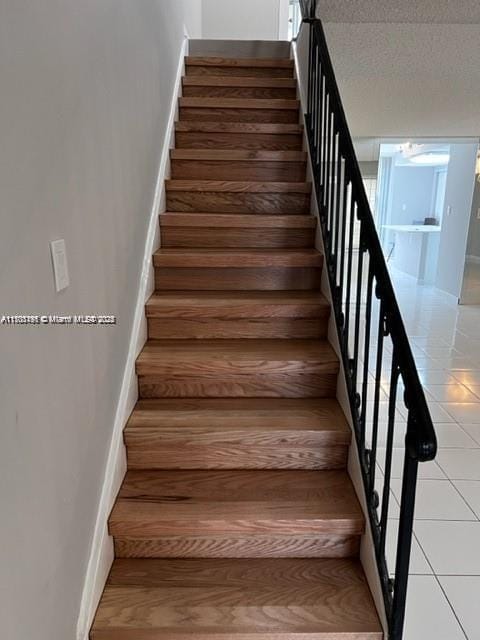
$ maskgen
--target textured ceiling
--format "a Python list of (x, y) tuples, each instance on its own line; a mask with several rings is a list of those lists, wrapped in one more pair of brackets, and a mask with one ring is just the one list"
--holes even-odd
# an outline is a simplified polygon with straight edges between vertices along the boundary
[(480, 0), (344, 0), (319, 0), (317, 3), (319, 7), (319, 17), (325, 22), (362, 23), (420, 23), (443, 24), (480, 24)]

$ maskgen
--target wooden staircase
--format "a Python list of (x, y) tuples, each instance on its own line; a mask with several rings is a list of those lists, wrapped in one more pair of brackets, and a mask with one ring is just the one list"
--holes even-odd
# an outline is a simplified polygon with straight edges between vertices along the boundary
[(346, 469), (351, 433), (335, 396), (340, 362), (326, 338), (330, 308), (319, 290), (323, 257), (314, 247), (316, 220), (310, 213), (311, 186), (306, 180), (306, 165), (292, 60), (187, 58), (176, 133), (176, 147), (171, 154), (171, 178), (166, 184), (168, 211), (160, 216), (162, 247), (153, 257), (157, 290), (146, 306), (149, 339), (137, 361), (140, 398), (124, 432), (129, 468), (108, 523), (117, 554), (91, 630), (91, 640), (318, 640), (372, 640), (384, 637), (358, 556), (365, 520)]

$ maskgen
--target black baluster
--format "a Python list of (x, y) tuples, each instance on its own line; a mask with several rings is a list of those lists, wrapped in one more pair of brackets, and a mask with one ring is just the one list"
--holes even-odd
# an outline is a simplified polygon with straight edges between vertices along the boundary
[[(383, 348), (384, 344), (384, 338), (387, 334), (386, 327), (386, 321), (383, 300), (380, 304), (378, 333), (377, 338), (377, 350), (375, 379), (374, 404), (372, 430), (372, 437), (371, 450), (369, 462), (369, 495), (372, 495), (375, 489), (375, 481), (378, 437), (378, 428), (380, 401), (380, 391), (382, 375)], [(379, 287), (377, 284), (377, 298), (379, 295)]]
[(365, 448), (365, 440), (366, 420), (367, 416), (366, 412), (368, 392), (368, 388), (370, 336), (372, 301), (373, 281), (373, 263), (369, 261), (367, 292), (365, 318), (364, 347), (363, 377), (362, 386), (362, 395), (360, 421), (360, 447), (363, 452)]
[(399, 375), (399, 368), (397, 362), (397, 357), (396, 350), (394, 347), (389, 390), (389, 398), (387, 436), (384, 475), (384, 482), (382, 500), (380, 526), (381, 528), (379, 553), (383, 556), (385, 552), (386, 535), (389, 505), (392, 462), (395, 423), (396, 401), (397, 390)]
[(416, 489), (418, 469), (418, 460), (412, 457), (408, 444), (409, 437), (414, 439), (415, 426), (411, 410), (408, 414), (405, 456), (403, 472), (399, 527), (395, 572), (395, 576), (393, 600), (391, 630), (390, 637), (394, 640), (401, 640), (403, 632), (405, 613), (405, 607), (411, 551)]

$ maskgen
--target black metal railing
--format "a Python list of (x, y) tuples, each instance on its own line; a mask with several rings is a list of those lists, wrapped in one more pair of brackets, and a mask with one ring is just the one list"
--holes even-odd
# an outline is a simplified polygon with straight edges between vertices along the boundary
[[(313, 178), (325, 251), (325, 259), (332, 295), (334, 312), (363, 479), (379, 574), (382, 585), (390, 640), (402, 639), (413, 524), (418, 464), (435, 458), (437, 445), (434, 429), (378, 236), (348, 127), (321, 21), (315, 18), (315, 3), (301, 0), (304, 23), (309, 26), (308, 91), (305, 118), (311, 157)], [(392, 487), (396, 490), (400, 511), (392, 516)], [(396, 544), (391, 555), (391, 542), (396, 534)], [(388, 568), (386, 558), (389, 554), (393, 559)]]

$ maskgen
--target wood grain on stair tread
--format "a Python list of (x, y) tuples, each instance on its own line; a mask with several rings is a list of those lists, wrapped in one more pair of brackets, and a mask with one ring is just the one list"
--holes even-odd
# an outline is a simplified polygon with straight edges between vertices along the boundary
[(139, 376), (139, 398), (302, 398), (319, 398), (334, 397), (336, 392), (336, 382), (337, 372), (296, 372), (255, 374), (257, 373), (236, 372), (216, 374), (212, 373), (206, 374), (202, 372), (196, 375), (181, 375), (177, 374), (165, 375), (149, 375)]
[[(202, 339), (217, 338), (227, 339), (238, 338), (322, 338), (326, 337), (330, 307), (326, 300), (315, 292), (311, 299), (299, 294), (312, 292), (293, 292), (288, 303), (282, 303), (289, 298), (280, 292), (213, 292), (181, 293), (168, 298), (165, 291), (162, 295), (154, 295), (146, 305), (149, 337), (154, 339), (171, 338), (198, 338)], [(235, 298), (235, 293), (241, 294)], [(277, 298), (271, 295), (277, 293)]]
[(180, 191), (167, 190), (167, 206), (170, 211), (187, 212), (203, 211), (213, 213), (228, 213), (232, 214), (241, 213), (248, 213), (257, 215), (272, 214), (293, 215), (310, 213), (310, 193), (281, 192), (273, 193), (262, 193), (244, 192), (232, 190), (228, 192), (215, 190), (209, 193), (208, 186), (205, 191), (191, 191), (187, 189)]
[(171, 179), (220, 180), (281, 181), (301, 181), (306, 179), (306, 162), (298, 161), (287, 162), (269, 161), (232, 160), (227, 162), (222, 159), (216, 160), (210, 160), (172, 159), (171, 164)]
[(298, 122), (299, 114), (298, 110), (270, 108), (235, 108), (231, 106), (221, 107), (206, 106), (192, 107), (180, 106), (179, 111), (179, 119), (186, 120), (213, 121), (236, 122), (297, 123)]
[[(240, 85), (231, 84), (231, 79), (226, 76), (203, 75), (201, 76), (187, 76), (187, 78), (200, 79), (205, 79), (209, 78), (217, 80), (222, 79), (229, 80), (224, 84), (183, 84), (182, 93), (183, 97), (214, 97), (244, 99), (297, 99), (297, 90), (293, 87), (254, 86), (248, 84)], [(254, 80), (251, 78), (237, 76), (237, 79), (244, 80)], [(261, 80), (273, 80), (270, 78), (254, 78)], [(284, 79), (289, 80), (289, 78), (277, 78), (280, 80)]]
[(192, 149), (173, 149), (170, 153), (172, 159), (193, 160), (197, 161), (208, 160), (238, 161), (265, 162), (306, 162), (306, 152), (300, 151), (276, 151), (260, 150), (256, 151), (240, 150), (220, 150), (208, 149), (204, 150)]
[(329, 315), (330, 311), (330, 306), (328, 302), (319, 292), (303, 291), (200, 291), (194, 292), (173, 291), (169, 292), (157, 292), (147, 301), (146, 310), (147, 317), (167, 318), (171, 317), (196, 318), (231, 318), (235, 319), (244, 318), (293, 318), (297, 317), (308, 318), (314, 318)]
[(245, 192), (254, 193), (293, 193), (310, 194), (312, 189), (312, 184), (308, 182), (266, 182), (244, 181), (225, 181), (203, 180), (165, 180), (166, 191), (193, 192), (228, 192), (241, 193)]
[(231, 248), (298, 249), (314, 247), (316, 220), (313, 216), (278, 216), (278, 225), (274, 216), (262, 216), (235, 214), (229, 214), (217, 215), (213, 214), (165, 213), (160, 215), (160, 223), (162, 231), (162, 248)]
[(323, 255), (314, 249), (287, 249), (283, 250), (267, 249), (231, 249), (227, 250), (217, 249), (190, 249), (160, 248), (154, 255), (154, 267), (177, 267), (181, 268), (198, 267), (226, 267), (241, 268), (264, 267), (321, 267), (323, 263)]
[(271, 99), (267, 100), (261, 99), (244, 98), (192, 97), (179, 97), (179, 104), (180, 108), (207, 108), (244, 110), (242, 109), (267, 110), (291, 110), (298, 111), (300, 103), (298, 99)]
[(223, 133), (230, 133), (284, 135), (288, 134), (293, 135), (301, 135), (303, 131), (303, 126), (299, 124), (277, 123), (254, 123), (214, 122), (181, 121), (177, 121), (175, 125), (176, 131), (183, 132)]
[(349, 559), (260, 559), (252, 562), (247, 559), (199, 559), (151, 560), (128, 559), (114, 561), (101, 606), (97, 611), (91, 640), (180, 640), (191, 638), (198, 640), (257, 640), (372, 640), (381, 640), (383, 634), (361, 565), (358, 561)]
[(194, 428), (226, 431), (242, 429), (250, 431), (253, 438), (257, 428), (263, 431), (280, 430), (291, 433), (315, 432), (326, 444), (348, 444), (352, 436), (344, 415), (336, 399), (308, 400), (230, 399), (185, 400), (173, 399), (162, 400), (139, 400), (126, 426), (125, 435), (130, 437), (137, 432), (163, 431), (165, 429), (175, 429)]
[(191, 291), (208, 290), (214, 291), (237, 290), (267, 291), (298, 290), (315, 290), (319, 288), (321, 280), (321, 269), (317, 267), (286, 267), (224, 268), (196, 268), (161, 267), (155, 269), (155, 282), (156, 290), (187, 290)]
[(297, 372), (302, 374), (313, 373), (337, 373), (339, 368), (338, 358), (328, 342), (321, 340), (205, 340), (199, 341), (191, 340), (161, 340), (147, 342), (136, 361), (136, 370), (139, 375), (152, 375), (185, 374), (196, 375), (202, 372), (216, 374), (239, 372), (246, 374), (281, 374)]
[(240, 133), (228, 133), (188, 132), (176, 131), (176, 144), (177, 148), (204, 149), (244, 149), (297, 150), (302, 150), (302, 139), (300, 134), (278, 134)]
[(314, 318), (263, 318), (229, 319), (225, 320), (216, 318), (183, 319), (176, 317), (170, 318), (148, 318), (148, 339), (294, 339), (324, 339), (327, 334), (327, 318), (322, 319)]
[(184, 76), (183, 81), (183, 97), (202, 96), (211, 96), (261, 98), (265, 99), (274, 98), (282, 98), (295, 99), (297, 94), (296, 82), (294, 78), (243, 77), (239, 76), (233, 77), (223, 76), (204, 75), (200, 76)]
[(349, 536), (328, 534), (302, 535), (289, 535), (275, 534), (261, 535), (229, 534), (228, 537), (211, 533), (204, 536), (198, 535), (184, 536), (167, 535), (148, 538), (134, 537), (115, 537), (114, 544), (116, 557), (125, 558), (263, 558), (267, 557), (278, 558), (335, 558), (358, 557), (361, 539), (356, 535)]
[(337, 402), (331, 399), (319, 400), (254, 400), (236, 399), (190, 400), (182, 401), (178, 400), (139, 401), (124, 432), (129, 469), (205, 469), (292, 468), (315, 469), (336, 469), (345, 467), (348, 446), (352, 436)]
[(289, 469), (289, 470), (256, 470), (128, 471), (109, 520), (109, 528), (112, 535), (147, 537), (151, 535), (177, 534), (237, 533), (331, 533), (341, 535), (361, 535), (364, 531), (364, 517), (349, 478), (345, 471), (309, 471)]
[(288, 68), (293, 69), (294, 63), (292, 59), (286, 58), (231, 58), (212, 56), (185, 56), (185, 64), (192, 66), (216, 66), (239, 67)]
[(216, 86), (222, 87), (226, 86), (239, 87), (254, 87), (277, 88), (291, 88), (296, 89), (297, 86), (295, 78), (270, 78), (244, 77), (220, 78), (213, 76), (204, 77), (194, 76), (184, 76), (182, 82), (184, 86)]
[(237, 228), (264, 228), (279, 229), (290, 228), (315, 229), (317, 224), (316, 218), (311, 215), (300, 215), (294, 216), (282, 215), (270, 216), (266, 215), (260, 216), (256, 216), (252, 214), (219, 214), (197, 213), (167, 212), (160, 214), (161, 227), (206, 227), (210, 228), (214, 227)]

